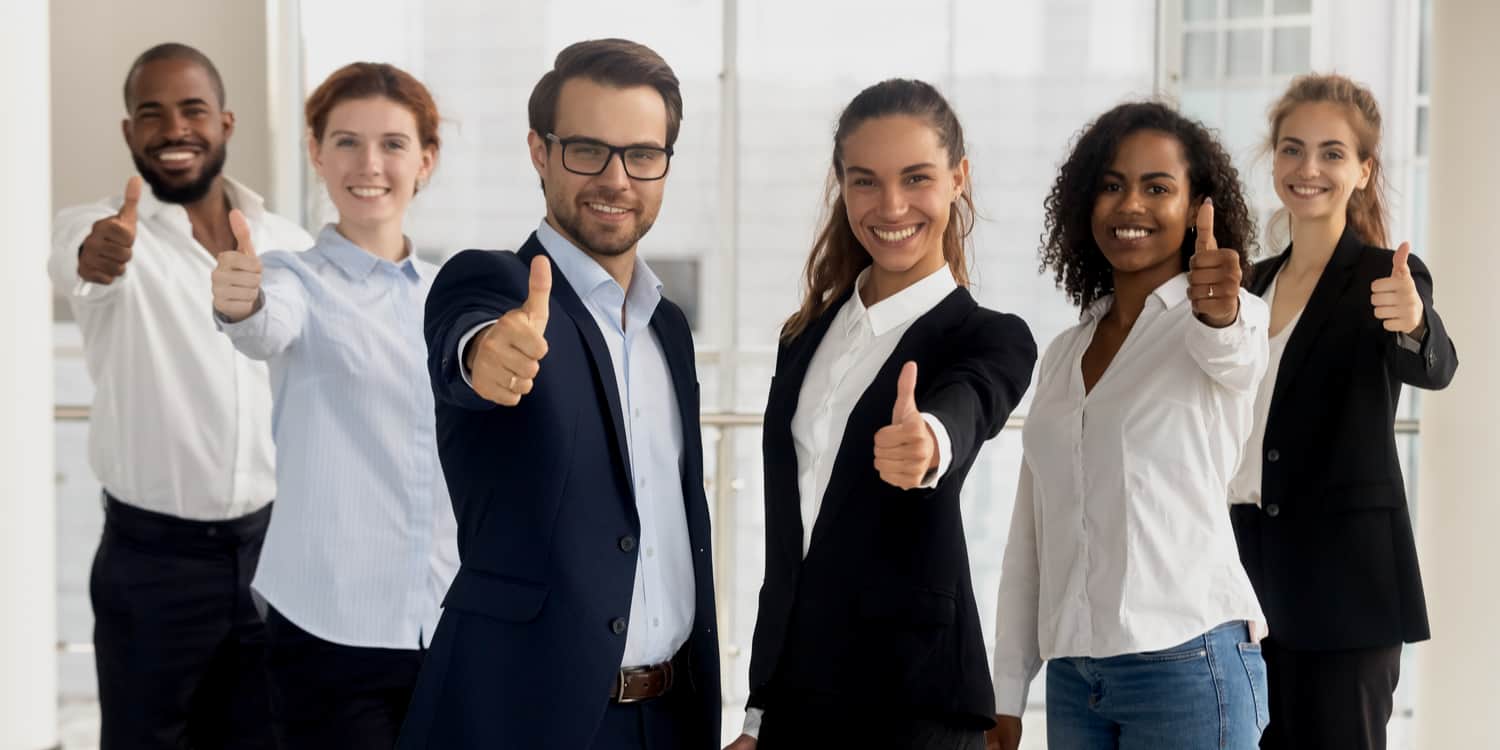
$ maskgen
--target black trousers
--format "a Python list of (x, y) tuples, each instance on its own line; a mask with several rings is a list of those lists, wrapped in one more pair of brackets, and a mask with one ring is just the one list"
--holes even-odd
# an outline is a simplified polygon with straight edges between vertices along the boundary
[(1342, 750), (1385, 750), (1387, 725), (1393, 710), (1393, 697), (1399, 678), (1401, 646), (1329, 651), (1296, 651), (1282, 648), (1273, 637), (1261, 642), (1268, 672), (1270, 723), (1260, 741), (1262, 750), (1320, 750), (1327, 747)]
[(91, 571), (90, 596), (94, 613), (94, 643), (101, 715), (100, 750), (129, 750), (137, 748), (274, 748), (267, 690), (263, 625), (248, 593), (271, 510), (269, 506), (244, 517), (220, 522), (194, 521), (148, 511), (121, 502), (105, 493), (105, 526)]
[(942, 720), (900, 716), (874, 709), (866, 711), (837, 712), (813, 709), (768, 709), (764, 716), (757, 743), (757, 750), (821, 750), (825, 748), (877, 748), (881, 750), (985, 750), (983, 730), (964, 727)]
[(277, 717), (278, 733), (284, 750), (389, 750), (394, 747), (407, 712), (424, 653), (418, 649), (391, 649), (348, 646), (325, 641), (301, 629), (271, 607), (265, 620), (269, 646), (267, 663), (270, 676), (272, 704)]
[(610, 702), (589, 750), (685, 750), (691, 747), (692, 738), (702, 736), (702, 732), (695, 732), (699, 718), (694, 712), (696, 701), (692, 700), (691, 688), (685, 685), (677, 685), (665, 695), (642, 702), (625, 704)]

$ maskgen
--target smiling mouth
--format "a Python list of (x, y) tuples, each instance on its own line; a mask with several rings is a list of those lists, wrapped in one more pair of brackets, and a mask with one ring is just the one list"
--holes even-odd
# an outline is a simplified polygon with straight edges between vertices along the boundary
[(1112, 231), (1113, 236), (1117, 239), (1127, 241), (1141, 240), (1154, 234), (1156, 230), (1143, 227), (1133, 226), (1123, 226), (1121, 227), (1115, 227)]
[(630, 209), (605, 203), (595, 202), (584, 202), (584, 206), (594, 213), (611, 218), (620, 218), (630, 213)]
[(157, 151), (152, 154), (152, 158), (166, 167), (178, 167), (185, 166), (198, 157), (199, 151), (194, 148), (169, 147)]
[(1298, 185), (1288, 185), (1290, 192), (1300, 197), (1315, 197), (1324, 193), (1328, 192), (1328, 188), (1314, 186)]
[(358, 198), (375, 198), (382, 197), (390, 192), (390, 188), (386, 187), (351, 187), (347, 190)]
[(871, 227), (871, 231), (879, 240), (889, 243), (899, 243), (913, 236), (922, 228), (923, 224), (918, 224), (899, 229), (891, 230), (887, 230)]

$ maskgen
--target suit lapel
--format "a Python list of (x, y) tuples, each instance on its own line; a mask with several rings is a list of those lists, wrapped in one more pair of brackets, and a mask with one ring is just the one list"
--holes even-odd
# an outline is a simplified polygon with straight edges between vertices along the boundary
[[(792, 522), (781, 539), (781, 548), (795, 560), (801, 562), (803, 530), (800, 508), (800, 485), (797, 479), (800, 469), (797, 463), (795, 445), (791, 426), (799, 405), (802, 387), (812, 358), (837, 315), (852, 293), (852, 289), (835, 301), (800, 334), (789, 343), (785, 352), (786, 359), (768, 397), (768, 411), (763, 428), (769, 432), (766, 443), (779, 447), (780, 457), (765, 456), (765, 460), (779, 466), (788, 467), (790, 473), (779, 491), (789, 496)], [(768, 486), (766, 492), (778, 491)]]
[[(595, 383), (608, 404), (613, 432), (613, 441), (618, 463), (623, 472), (624, 483), (632, 498), (634, 486), (624, 428), (620, 395), (609, 350), (592, 315), (563, 274), (554, 272), (551, 302), (565, 311), (578, 330), (586, 345), (593, 371)], [(517, 255), (527, 264), (538, 254), (548, 255), (534, 233)]]
[[(1362, 247), (1352, 229), (1346, 228), (1312, 293), (1288, 341), (1280, 362), (1271, 402), (1275, 404), (1280, 402), (1306, 360), (1315, 347), (1329, 317), (1337, 307), (1353, 278), (1355, 265)], [(1257, 278), (1256, 283), (1262, 287), (1257, 293), (1263, 295), (1275, 273), (1289, 258), (1295, 248), (1289, 248), (1282, 256), (1283, 260), (1262, 278)]]

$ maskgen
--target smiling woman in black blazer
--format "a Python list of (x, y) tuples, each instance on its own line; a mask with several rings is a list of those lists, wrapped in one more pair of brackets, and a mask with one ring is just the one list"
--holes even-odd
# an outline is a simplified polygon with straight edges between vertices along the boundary
[(1296, 80), (1270, 113), (1274, 183), (1290, 219), (1292, 244), (1284, 252), (1254, 266), (1249, 287), (1271, 304), (1271, 366), (1256, 404), (1256, 428), (1231, 488), (1232, 512), (1242, 559), (1268, 619), (1270, 635), (1263, 645), (1269, 673), (1271, 719), (1262, 748), (1384, 748), (1403, 643), (1429, 638), (1424, 597), (1393, 428), (1401, 384), (1436, 390), (1447, 386), (1457, 368), (1457, 354), (1433, 305), (1432, 275), (1404, 242), (1396, 253), (1386, 248), (1379, 152), (1380, 114), (1371, 92), (1342, 76), (1305, 76)]
[(895, 78), (864, 89), (844, 110), (834, 138), (832, 204), (807, 266), (806, 297), (783, 331), (764, 420), (766, 570), (754, 635), (746, 732), (730, 747), (771, 749), (832, 747), (983, 748), (982, 731), (993, 723), (993, 691), (971, 582), (959, 503), (960, 490), (983, 442), (997, 434), (1029, 384), (1037, 349), (1021, 319), (979, 307), (966, 288), (965, 246), (973, 215), (962, 131), (951, 108), (933, 86)]

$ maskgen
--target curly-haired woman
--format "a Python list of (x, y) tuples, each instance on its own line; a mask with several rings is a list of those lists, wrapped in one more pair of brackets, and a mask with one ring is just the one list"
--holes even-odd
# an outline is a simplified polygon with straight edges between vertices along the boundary
[(1041, 261), (1082, 312), (1080, 323), (1055, 338), (1043, 358), (1023, 439), (1023, 461), (1000, 587), (994, 678), (998, 720), (990, 746), (1016, 748), (1029, 684), (1047, 659), (1047, 744), (1066, 748), (1255, 747), (1266, 721), (1264, 662), (1250, 631), (1263, 617), (1233, 544), (1226, 490), (1251, 427), (1252, 405), (1267, 362), (1267, 307), (1240, 287), (1252, 226), (1232, 160), (1204, 127), (1159, 103), (1126, 103), (1105, 113), (1082, 133), (1047, 199), (1047, 231)]

